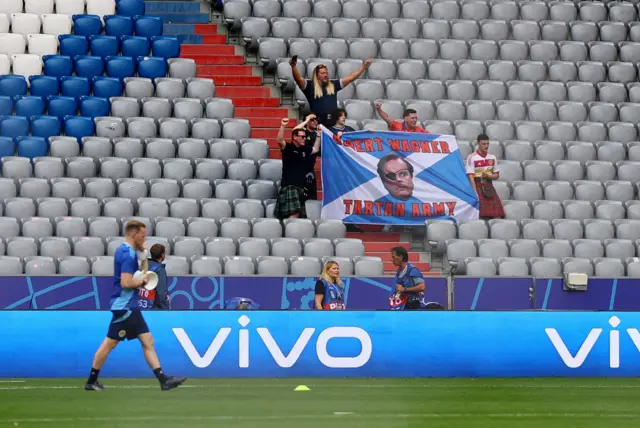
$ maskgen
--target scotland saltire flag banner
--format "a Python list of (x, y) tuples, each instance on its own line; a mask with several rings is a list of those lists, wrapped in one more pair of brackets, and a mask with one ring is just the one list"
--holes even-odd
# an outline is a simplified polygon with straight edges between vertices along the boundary
[(323, 205), (321, 215), (322, 219), (337, 219), (347, 223), (389, 225), (423, 226), (426, 219), (447, 219), (460, 220), (477, 219), (479, 215), (478, 199), (470, 183), (454, 136), (419, 133), (372, 131), (361, 131), (345, 133), (339, 138), (322, 126), (322, 161)]

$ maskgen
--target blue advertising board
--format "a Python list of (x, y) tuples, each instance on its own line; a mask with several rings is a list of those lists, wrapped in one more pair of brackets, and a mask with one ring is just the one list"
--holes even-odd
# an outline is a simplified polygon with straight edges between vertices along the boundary
[[(640, 314), (607, 312), (470, 312), (308, 311), (170, 311), (144, 313), (155, 339), (158, 353), (166, 372), (183, 376), (209, 378), (228, 377), (439, 377), (636, 376), (640, 373)], [(101, 311), (0, 311), (0, 324), (14, 327), (1, 329), (0, 377), (86, 377), (95, 351), (105, 335), (111, 314)], [(101, 372), (107, 377), (150, 377), (151, 373), (144, 360), (138, 343), (120, 343)]]

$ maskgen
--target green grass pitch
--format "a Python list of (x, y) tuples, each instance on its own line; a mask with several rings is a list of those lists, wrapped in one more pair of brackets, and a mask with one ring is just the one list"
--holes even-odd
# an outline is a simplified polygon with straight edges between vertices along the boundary
[[(0, 427), (40, 427), (44, 428), (91, 427), (181, 428), (186, 427), (346, 428), (350, 427), (381, 428), (400, 427), (459, 428), (592, 428), (640, 428), (640, 379), (401, 379), (385, 380), (363, 379), (191, 379), (182, 387), (168, 392), (161, 392), (155, 379), (106, 379), (102, 381), (109, 390), (102, 392), (86, 392), (82, 388), (85, 379), (30, 379), (16, 380), (0, 379)], [(299, 385), (307, 385), (311, 391), (293, 391)]]

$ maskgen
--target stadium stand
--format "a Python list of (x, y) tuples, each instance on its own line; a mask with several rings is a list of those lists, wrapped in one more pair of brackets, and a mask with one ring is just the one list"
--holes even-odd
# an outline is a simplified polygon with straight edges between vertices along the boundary
[[(223, 25), (211, 24), (209, 4), (195, 2), (123, 0), (3, 0), (0, 5), (0, 134), (2, 216), (0, 223), (0, 264), (3, 272), (49, 275), (108, 274), (125, 220), (135, 217), (147, 223), (151, 241), (168, 247), (167, 274), (318, 275), (321, 262), (330, 256), (341, 264), (342, 275), (371, 275), (394, 271), (387, 253), (393, 245), (412, 246), (411, 260), (426, 272), (430, 267), (473, 276), (558, 274), (578, 271), (597, 276), (640, 276), (640, 204), (637, 198), (640, 182), (640, 87), (637, 82), (640, 45), (637, 3), (629, 2), (433, 0), (395, 1), (231, 0), (224, 2)], [(374, 229), (348, 234), (343, 223), (319, 219), (319, 202), (307, 202), (308, 219), (279, 221), (271, 218), (281, 169), (275, 137), (282, 117), (291, 117), (290, 128), (307, 109), (305, 97), (294, 84), (288, 60), (298, 54), (298, 68), (305, 77), (322, 62), (333, 77), (349, 75), (369, 56), (376, 58), (365, 76), (338, 93), (339, 104), (349, 113), (349, 127), (387, 129), (373, 107), (378, 100), (394, 119), (400, 119), (404, 108), (415, 108), (423, 125), (432, 132), (456, 135), (463, 159), (472, 152), (474, 139), (484, 131), (490, 138), (490, 152), (500, 160), (501, 176), (495, 187), (505, 205), (506, 218), (487, 221), (428, 221), (424, 230), (387, 234)], [(322, 196), (318, 161), (317, 181)]]
[[(202, 65), (197, 73), (196, 59), (180, 58), (182, 41), (224, 43), (226, 38), (210, 23), (208, 14), (200, 14), (200, 3), (93, 0), (15, 1), (0, 5), (0, 67), (0, 121), (2, 164), (0, 191), (3, 202), (0, 226), (2, 271), (8, 274), (49, 275), (58, 273), (68, 275), (109, 274), (112, 269), (109, 259), (122, 240), (122, 229), (129, 218), (138, 218), (148, 224), (149, 242), (164, 244), (168, 248), (167, 271), (172, 276), (224, 271), (226, 275), (289, 274), (317, 275), (322, 257), (339, 256), (346, 275), (367, 268), (381, 276), (384, 267), (379, 259), (364, 258), (363, 241), (346, 239), (344, 224), (315, 218), (281, 223), (270, 217), (282, 168), (280, 162), (269, 158), (268, 140), (251, 135), (251, 126), (238, 109), (252, 110), (255, 104), (247, 102), (260, 90), (261, 78), (251, 76), (251, 66), (215, 65), (226, 61), (244, 63), (242, 56), (214, 56), (210, 66)], [(236, 82), (250, 86), (245, 88), (221, 81), (212, 73), (245, 72)], [(195, 28), (191, 22), (207, 22), (197, 28), (206, 35), (165, 35)], [(225, 53), (234, 46), (219, 45)], [(164, 25), (164, 20), (185, 23)], [(231, 96), (243, 95), (237, 103)]]
[(232, 30), (238, 30), (248, 50), (254, 50), (268, 73), (274, 73), (283, 90), (305, 111), (306, 99), (292, 80), (287, 57), (298, 55), (298, 70), (308, 77), (318, 63), (327, 65), (331, 78), (347, 76), (369, 56), (376, 58), (364, 78), (338, 93), (339, 102), (349, 113), (349, 125), (357, 129), (372, 128), (387, 129), (372, 104), (379, 101), (394, 119), (401, 119), (403, 108), (415, 108), (424, 127), (435, 133), (456, 135), (463, 160), (474, 150), (473, 141), (482, 131), (490, 136), (490, 152), (500, 160), (501, 176), (496, 186), (505, 206), (506, 218), (487, 221), (427, 221), (424, 247), (444, 270), (455, 266), (456, 273), (476, 276), (560, 274), (564, 272), (582, 272), (598, 276), (636, 275), (640, 233), (636, 196), (640, 184), (637, 119), (640, 107), (637, 79), (640, 42), (637, 2), (505, 1), (451, 0), (379, 1), (291, 1), (259, 0), (248, 4), (238, 0), (224, 3), (225, 20)]

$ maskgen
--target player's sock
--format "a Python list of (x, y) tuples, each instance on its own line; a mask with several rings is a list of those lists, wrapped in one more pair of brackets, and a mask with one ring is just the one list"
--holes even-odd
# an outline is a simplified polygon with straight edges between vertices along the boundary
[(90, 372), (90, 374), (87, 383), (92, 384), (96, 382), (98, 378), (100, 370), (93, 368), (92, 368)]
[(168, 378), (162, 369), (163, 368), (156, 368), (158, 369), (154, 369), (153, 372), (160, 382), (162, 384), (164, 384), (166, 382)]

